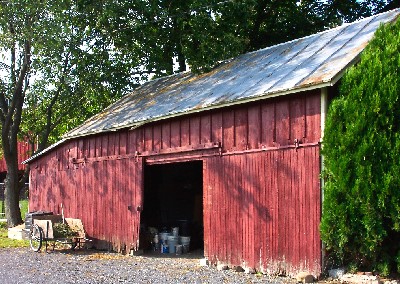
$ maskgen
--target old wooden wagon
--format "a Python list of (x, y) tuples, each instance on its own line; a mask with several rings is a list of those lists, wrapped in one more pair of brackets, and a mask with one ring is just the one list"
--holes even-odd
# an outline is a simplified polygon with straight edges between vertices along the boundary
[(49, 244), (51, 244), (53, 251), (57, 243), (66, 246), (73, 250), (76, 248), (82, 248), (91, 240), (87, 238), (86, 233), (81, 220), (72, 218), (63, 218), (62, 215), (41, 215), (43, 216), (33, 218), (31, 226), (30, 225), (29, 236), (30, 246), (32, 250), (36, 252), (40, 251), (44, 244), (45, 247), (46, 252)]
[(178, 226), (193, 238), (191, 247), (204, 248), (204, 255), (212, 264), (223, 263), (268, 273), (294, 274), (303, 269), (317, 276), (322, 270), (323, 254), (319, 232), (322, 195), (320, 176), (322, 165), (320, 152), (328, 101), (337, 94), (338, 83), (345, 69), (357, 62), (360, 54), (380, 24), (390, 22), (397, 18), (399, 11), (395, 10), (314, 35), (239, 56), (220, 65), (209, 73), (198, 75), (187, 72), (147, 82), (128, 95), (65, 135), (63, 139), (27, 161), (31, 164), (30, 189), (30, 206), (32, 210), (42, 209), (60, 212), (60, 203), (64, 204), (66, 214), (82, 220), (96, 247), (104, 247), (127, 252), (145, 247), (141, 234), (149, 227), (165, 227)]

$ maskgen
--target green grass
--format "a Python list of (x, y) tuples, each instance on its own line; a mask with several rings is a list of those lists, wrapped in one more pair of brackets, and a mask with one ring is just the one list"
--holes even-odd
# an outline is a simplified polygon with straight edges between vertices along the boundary
[(25, 220), (25, 216), (28, 211), (28, 200), (22, 200), (18, 203), (20, 204), (21, 216), (23, 221)]
[[(27, 240), (21, 240), (9, 239), (8, 236), (8, 232), (7, 223), (5, 222), (0, 222), (0, 249), (3, 248), (12, 248), (25, 247), (29, 246), (29, 241)], [(28, 207), (28, 201), (26, 200), (22, 200), (24, 201), (20, 201), (21, 216), (24, 221), (25, 218), (25, 214), (27, 213)], [(0, 212), (2, 212), (1, 210), (2, 202), (0, 202)]]
[[(28, 200), (20, 200), (19, 202), (21, 214), (22, 220), (25, 220), (25, 216), (28, 211)], [(3, 213), (4, 211), (4, 202), (2, 201), (0, 201), (0, 213)], [(3, 218), (3, 215), (0, 215), (1, 218)]]
[(7, 226), (5, 222), (0, 222), (0, 249), (5, 248), (16, 248), (25, 247), (29, 246), (29, 241), (27, 240), (21, 240), (9, 239), (8, 236), (8, 230)]

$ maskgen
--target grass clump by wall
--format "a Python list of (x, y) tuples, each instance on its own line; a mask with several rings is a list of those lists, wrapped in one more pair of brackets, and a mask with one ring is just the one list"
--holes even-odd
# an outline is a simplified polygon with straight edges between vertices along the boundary
[(362, 270), (375, 271), (385, 276), (392, 272), (400, 272), (400, 98), (400, 20), (396, 23), (380, 27), (372, 40), (363, 53), (359, 64), (349, 69), (342, 80), (339, 97), (333, 100), (329, 108), (324, 136), (323, 154), (325, 158), (323, 176), (325, 181), (323, 210), (321, 226), (321, 236), (326, 246), (330, 260), (335, 260), (337, 265), (343, 265)]
[[(9, 248), (26, 247), (30, 244), (28, 240), (21, 240), (9, 239), (8, 236), (8, 230), (7, 223), (5, 222), (0, 222), (0, 249), (3, 248)], [(25, 220), (25, 214), (27, 213), (28, 209), (28, 200), (23, 200), (21, 201), (20, 202), (20, 206), (22, 219)]]

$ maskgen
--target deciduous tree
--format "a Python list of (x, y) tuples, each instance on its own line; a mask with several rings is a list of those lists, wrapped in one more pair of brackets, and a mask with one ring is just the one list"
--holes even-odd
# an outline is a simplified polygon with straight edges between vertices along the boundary
[(346, 22), (350, 22), (380, 12), (387, 4), (397, 1), (370, 0), (358, 1), (344, 1), (332, 0), (328, 1), (314, 0), (288, 1), (274, 0), (136, 0), (114, 0), (107, 3), (100, 11), (104, 16), (99, 23), (121, 47), (130, 50), (141, 58), (141, 63), (136, 70), (135, 75), (146, 80), (152, 76), (163, 76), (186, 70), (188, 65), (195, 72), (201, 72), (209, 70), (219, 62), (233, 57), (245, 52), (255, 50), (290, 40), (309, 35)]
[(134, 54), (127, 54), (117, 48), (111, 37), (100, 28), (94, 18), (91, 6), (79, 6), (77, 2), (68, 0), (58, 1), (35, 0), (29, 1), (11, 0), (0, 2), (0, 48), (3, 58), (1, 63), (2, 73), (0, 84), (0, 117), (2, 134), (1, 139), (4, 156), (7, 167), (7, 174), (5, 182), (5, 203), (8, 226), (14, 226), (22, 222), (19, 209), (19, 193), (28, 176), (29, 166), (22, 176), (18, 169), (17, 136), (23, 136), (37, 145), (37, 151), (42, 150), (64, 132), (100, 110), (135, 86), (137, 82), (129, 76), (131, 68), (138, 65), (138, 61)]

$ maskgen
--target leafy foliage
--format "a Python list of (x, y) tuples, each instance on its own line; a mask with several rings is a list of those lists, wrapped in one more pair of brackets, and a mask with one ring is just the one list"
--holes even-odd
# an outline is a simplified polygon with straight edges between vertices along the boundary
[(54, 238), (64, 238), (78, 236), (78, 233), (69, 226), (68, 224), (64, 223), (54, 223), (53, 226), (53, 230)]
[(0, 79), (0, 102), (1, 142), (7, 166), (6, 191), (6, 213), (9, 225), (14, 226), (22, 222), (18, 206), (19, 192), (21, 187), (27, 179), (29, 171), (28, 167), (21, 179), (18, 170), (17, 136), (23, 137), (38, 145), (38, 151), (43, 150), (50, 143), (58, 140), (61, 135), (84, 120), (102, 109), (136, 86), (137, 82), (130, 75), (130, 69), (138, 64), (138, 58), (117, 48), (113, 40), (97, 24), (99, 19), (93, 15), (91, 6), (78, 5), (76, 1), (68, 0), (57, 1), (37, 0), (27, 1), (12, 0), (0, 2), (0, 65), (2, 75)]
[(323, 153), (325, 157), (324, 179), (325, 179), (323, 213), (321, 227), (321, 235), (329, 251), (345, 264), (353, 263), (360, 267), (367, 267), (387, 274), (391, 270), (398, 270), (399, 265), (400, 245), (398, 241), (400, 236), (400, 85), (400, 21), (393, 25), (381, 26), (375, 36), (362, 55), (360, 63), (345, 74), (340, 89), (340, 96), (333, 100), (329, 110), (325, 129)]
[[(58, 140), (62, 134), (78, 125), (149, 78), (163, 76), (183, 71), (189, 66), (196, 72), (207, 71), (221, 61), (247, 51), (254, 50), (317, 32), (345, 21), (351, 21), (380, 11), (389, 1), (376, 0), (362, 1), (327, 1), (309, 0), (295, 1), (233, 0), (229, 1), (209, 0), (116, 0), (104, 2), (88, 0), (38, 1), (22, 1), (11, 0), (2, 5), (2, 30), (6, 32), (11, 20), (16, 31), (3, 34), (0, 46), (6, 52), (10, 50), (17, 36), (19, 48), (28, 39), (32, 46), (32, 53), (24, 96), (24, 110), (19, 135), (39, 144), (39, 150)], [(26, 15), (33, 15), (30, 23), (25, 20)], [(24, 52), (20, 48), (18, 56), (23, 56)], [(8, 68), (8, 78), (12, 77)]]
[(39, 28), (35, 30), (35, 37), (33, 41), (33, 54), (31, 66), (32, 76), (29, 88), (26, 94), (23, 122), (21, 126), (21, 136), (34, 138), (39, 137), (40, 148), (45, 147), (48, 143), (54, 142), (64, 133), (104, 108), (134, 88), (138, 82), (130, 76), (130, 69), (138, 64), (138, 59), (117, 48), (110, 36), (97, 27), (97, 19), (91, 14), (93, 8), (75, 4), (75, 1), (65, 0), (56, 2), (40, 2), (46, 13), (42, 16), (37, 24)]
[(108, 1), (107, 5), (102, 5), (95, 1), (86, 0), (82, 5), (93, 7), (94, 17), (98, 19), (98, 26), (107, 33), (121, 50), (128, 50), (133, 54), (137, 54), (141, 62), (132, 75), (136, 76), (141, 79), (147, 79), (153, 76), (163, 76), (178, 72), (185, 71), (188, 64), (193, 72), (207, 71), (221, 61), (245, 52), (255, 50), (311, 34), (342, 23), (351, 21), (377, 13), (390, 1), (375, 0), (361, 1), (331, 1), (309, 0), (294, 1), (264, 0), (232, 0), (228, 1), (214, 0), (120, 0)]

